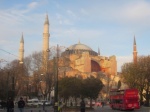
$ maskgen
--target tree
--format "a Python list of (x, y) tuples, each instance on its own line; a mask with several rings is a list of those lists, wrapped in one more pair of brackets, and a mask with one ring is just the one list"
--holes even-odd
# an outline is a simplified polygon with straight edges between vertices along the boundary
[(63, 77), (65, 78), (61, 78), (59, 81), (58, 85), (58, 89), (59, 93), (58, 91), (60, 97), (62, 97), (66, 100), (70, 98), (68, 97), (74, 97), (76, 101), (77, 96), (78, 97), (80, 97), (81, 91), (81, 87), (82, 83), (81, 79), (74, 77)]
[(137, 88), (138, 78), (138, 76), (137, 65), (136, 65), (133, 63), (127, 63), (123, 65), (122, 68), (122, 77), (121, 75), (123, 82), (124, 82), (131, 88)]
[[(1, 78), (2, 79), (1, 82), (0, 86), (2, 83), (3, 88), (2, 86), (3, 91), (2, 96), (6, 96), (4, 97), (3, 98), (3, 99), (7, 99), (8, 96), (9, 98), (9, 96), (13, 98), (17, 95), (19, 95), (20, 91), (23, 87), (22, 86), (24, 85), (24, 81), (25, 75), (21, 74), (21, 69), (19, 63), (19, 61), (18, 60), (14, 60), (9, 63), (5, 65), (1, 71), (2, 75), (3, 74)], [(4, 89), (5, 88), (7, 89)]]
[(121, 81), (119, 80), (117, 85), (117, 89), (120, 89), (121, 85)]
[(81, 92), (82, 97), (85, 97), (90, 98), (90, 107), (92, 107), (92, 104), (91, 106), (92, 102), (92, 99), (96, 99), (98, 96), (104, 85), (103, 85), (102, 81), (97, 78), (91, 77), (83, 80), (83, 84)]
[(146, 104), (148, 107), (149, 103), (150, 93), (149, 94), (150, 88), (149, 89), (150, 83), (150, 56), (142, 56), (138, 57), (138, 59), (137, 64), (131, 63), (125, 63), (122, 67), (122, 81), (126, 83), (130, 88), (136, 88), (138, 89), (140, 94), (141, 102), (143, 101), (143, 96), (146, 100)]
[[(35, 90), (39, 93), (40, 91), (43, 97), (44, 95), (44, 100), (49, 93), (49, 95), (48, 99), (50, 99), (50, 95), (53, 85), (54, 81), (53, 83), (53, 72), (52, 61), (50, 60), (43, 60), (42, 53), (43, 52), (34, 52), (32, 55), (32, 64), (31, 62), (32, 67), (32, 71), (34, 71), (34, 78), (36, 79), (33, 79), (34, 83), (33, 81), (34, 87), (37, 89)], [(43, 66), (43, 62), (45, 62), (44, 64)]]
[(88, 98), (90, 98), (91, 102), (93, 100), (91, 99), (96, 99), (98, 97), (99, 93), (103, 87), (103, 85), (102, 81), (101, 81), (97, 78), (92, 77), (85, 79), (83, 79), (75, 77), (65, 77), (60, 79), (58, 84), (59, 84), (58, 92), (60, 97), (62, 98), (62, 97), (67, 100), (67, 98), (68, 100), (70, 96), (71, 97), (75, 98), (75, 100), (76, 102), (76, 98), (82, 97), (83, 99), (83, 97)]

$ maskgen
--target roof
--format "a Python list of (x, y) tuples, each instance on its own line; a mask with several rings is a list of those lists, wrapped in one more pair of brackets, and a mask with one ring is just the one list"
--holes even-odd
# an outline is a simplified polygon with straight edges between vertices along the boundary
[(66, 49), (70, 50), (85, 50), (94, 51), (88, 46), (80, 43), (80, 42), (77, 44), (72, 45)]

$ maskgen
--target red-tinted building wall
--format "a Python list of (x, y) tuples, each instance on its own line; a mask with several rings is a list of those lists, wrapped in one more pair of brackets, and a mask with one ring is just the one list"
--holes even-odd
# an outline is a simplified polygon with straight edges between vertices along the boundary
[(97, 72), (101, 71), (100, 66), (96, 61), (91, 60), (91, 72)]

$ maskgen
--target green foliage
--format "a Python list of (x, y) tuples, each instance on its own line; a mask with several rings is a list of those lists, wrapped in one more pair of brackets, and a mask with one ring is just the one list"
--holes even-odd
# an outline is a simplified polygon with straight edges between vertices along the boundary
[(96, 99), (97, 98), (99, 93), (103, 87), (104, 86), (101, 80), (97, 79), (99, 78), (89, 77), (91, 78), (88, 78), (84, 80), (83, 81), (83, 86), (82, 93), (83, 97), (90, 97), (92, 99)]
[(89, 78), (82, 80), (84, 79), (80, 79), (75, 77), (64, 77), (66, 78), (61, 78), (63, 79), (59, 80), (58, 86), (59, 96), (64, 98), (67, 99), (71, 96), (76, 98), (80, 96), (83, 97), (89, 97), (94, 99), (97, 98), (97, 97), (103, 86), (103, 83), (98, 79), (93, 77)]
[[(142, 57), (138, 57), (138, 59), (137, 64), (131, 63), (125, 63), (122, 67), (122, 81), (126, 83), (130, 88), (137, 88), (139, 91), (139, 93), (142, 101), (143, 97), (145, 97), (147, 104), (149, 104), (149, 97), (146, 96), (149, 96), (150, 87), (149, 89), (150, 83), (150, 56), (140, 56)], [(145, 92), (145, 93), (142, 92), (146, 91)]]
[(60, 81), (59, 79), (58, 86), (58, 91), (60, 92), (58, 92), (60, 96), (61, 97), (65, 97), (63, 98), (68, 99), (68, 97), (73, 96), (74, 97), (78, 97), (80, 95), (81, 85), (82, 81), (81, 83), (81, 79), (74, 77), (66, 77), (62, 78)]

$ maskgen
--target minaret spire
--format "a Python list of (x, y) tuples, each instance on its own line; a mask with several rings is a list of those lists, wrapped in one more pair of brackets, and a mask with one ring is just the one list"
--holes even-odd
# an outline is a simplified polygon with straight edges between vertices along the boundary
[(136, 43), (135, 34), (134, 36), (133, 49), (133, 63), (136, 64), (137, 62), (137, 52)]
[(49, 23), (48, 14), (46, 14), (44, 25), (43, 36), (43, 59), (44, 65), (48, 66), (44, 63), (47, 63), (49, 56), (49, 36), (50, 38), (49, 29)]
[(45, 23), (43, 24), (48, 24), (49, 26), (49, 22), (48, 15), (46, 13)]
[(98, 55), (100, 55), (100, 50), (98, 46)]
[(24, 57), (24, 43), (23, 32), (21, 38), (20, 42), (19, 55), (19, 60), (21, 64), (22, 64), (24, 60), (23, 61)]

